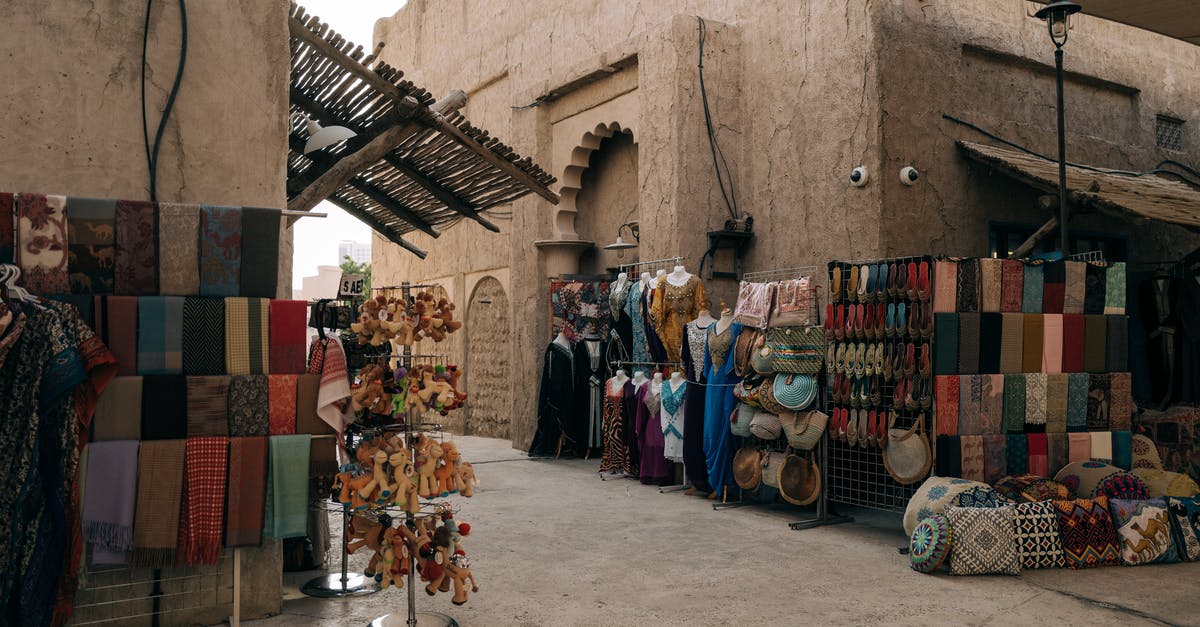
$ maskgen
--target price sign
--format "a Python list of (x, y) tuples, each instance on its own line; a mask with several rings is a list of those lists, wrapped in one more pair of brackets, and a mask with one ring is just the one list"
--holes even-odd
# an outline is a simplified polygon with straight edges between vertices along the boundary
[(343, 274), (340, 281), (338, 298), (351, 298), (361, 296), (364, 290), (365, 276), (357, 274)]

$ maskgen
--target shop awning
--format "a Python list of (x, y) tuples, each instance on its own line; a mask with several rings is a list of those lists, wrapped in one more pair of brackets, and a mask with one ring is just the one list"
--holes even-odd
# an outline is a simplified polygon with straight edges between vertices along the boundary
[[(1127, 0), (1077, 0), (1083, 6), (1082, 13), (1133, 26), (1200, 45), (1200, 11), (1195, 0), (1159, 0), (1138, 2)], [(1036, 0), (1042, 4), (1048, 4), (1047, 0)]]
[[(437, 237), (441, 228), (463, 219), (472, 220), (495, 232), (500, 229), (486, 217), (487, 210), (534, 192), (556, 205), (559, 197), (548, 188), (555, 178), (455, 112), (433, 108), (435, 97), (404, 79), (402, 72), (374, 59), (293, 3), (289, 21), (291, 56), (288, 209), (308, 210), (326, 198), (359, 219), (385, 237), (423, 258), (426, 253), (401, 236), (416, 230)], [(344, 126), (358, 135), (334, 146), (305, 155), (306, 125), (311, 118), (322, 126)]]
[[(1067, 188), (1071, 203), (1082, 209), (1102, 212), (1135, 222), (1156, 221), (1180, 225), (1195, 231), (1200, 231), (1200, 190), (1182, 182), (1151, 174), (1136, 176), (1117, 173), (1101, 168), (1091, 169), (1068, 165), (1067, 170)], [(956, 143), (968, 158), (991, 167), (1015, 179), (1048, 193), (1058, 193), (1058, 162), (1012, 149), (961, 141)]]

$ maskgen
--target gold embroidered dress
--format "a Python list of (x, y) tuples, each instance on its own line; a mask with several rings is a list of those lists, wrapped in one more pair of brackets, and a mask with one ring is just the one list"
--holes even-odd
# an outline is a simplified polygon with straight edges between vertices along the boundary
[(692, 274), (682, 286), (677, 286), (671, 283), (668, 276), (660, 280), (653, 297), (652, 316), (656, 330), (666, 350), (669, 361), (680, 362), (685, 324), (696, 318), (706, 299), (703, 285), (699, 278)]

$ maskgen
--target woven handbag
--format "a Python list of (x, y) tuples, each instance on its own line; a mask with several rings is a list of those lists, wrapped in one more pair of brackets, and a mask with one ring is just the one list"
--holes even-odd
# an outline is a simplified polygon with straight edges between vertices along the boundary
[(808, 327), (784, 327), (768, 329), (764, 351), (768, 349), (773, 371), (803, 374), (814, 374), (819, 373), (824, 363), (825, 340), (824, 328), (817, 326)]
[(789, 446), (801, 450), (812, 450), (820, 440), (826, 429), (829, 416), (818, 410), (806, 412), (790, 412), (780, 416), (782, 431), (787, 440)]
[(735, 408), (730, 417), (730, 431), (732, 435), (743, 437), (748, 437), (751, 435), (750, 426), (752, 420), (756, 412), (755, 408), (744, 403), (739, 403)]
[(772, 304), (773, 284), (765, 283), (756, 283), (743, 281), (740, 285), (737, 303), (735, 307), (734, 321), (746, 326), (761, 329), (767, 327)]
[(822, 486), (820, 469), (811, 455), (807, 458), (789, 452), (785, 457), (779, 471), (779, 488), (780, 496), (787, 502), (795, 505), (804, 506), (813, 503), (820, 495)]
[(762, 468), (761, 479), (763, 484), (775, 488), (779, 488), (779, 473), (783, 465), (786, 455), (782, 452), (763, 451), (760, 455)]
[(774, 440), (779, 437), (782, 431), (780, 416), (763, 410), (755, 411), (754, 417), (750, 420), (749, 429), (751, 434), (760, 439), (768, 441)]
[(751, 362), (751, 357), (756, 345), (760, 345), (762, 332), (755, 329), (743, 329), (738, 336), (734, 348), (734, 373), (738, 376), (744, 376), (754, 372)]
[(907, 485), (920, 481), (928, 475), (932, 465), (932, 453), (928, 439), (924, 431), (925, 415), (921, 414), (909, 429), (893, 428), (897, 414), (892, 412), (889, 419), (888, 444), (882, 454), (883, 463), (886, 470), (898, 484)]
[(734, 384), (732, 388), (734, 397), (741, 402), (749, 405), (754, 408), (760, 408), (759, 396), (762, 380), (762, 378), (756, 375), (751, 375), (739, 382)]
[(732, 473), (736, 484), (743, 489), (752, 490), (758, 487), (762, 478), (762, 466), (760, 450), (752, 447), (743, 447), (735, 453), (732, 462)]
[(776, 372), (772, 357), (772, 353), (766, 343), (766, 339), (764, 335), (760, 333), (756, 333), (756, 338), (751, 345), (750, 362), (751, 369), (755, 372), (761, 375), (770, 375)]
[(774, 398), (774, 382), (776, 375), (771, 375), (764, 377), (756, 395), (757, 405), (762, 409), (774, 414), (781, 414), (788, 409)]
[(773, 303), (768, 323), (768, 328), (787, 327), (818, 325), (816, 300), (818, 287), (813, 286), (810, 277), (800, 277), (802, 278), (777, 282), (773, 290)]
[(814, 376), (801, 374), (777, 374), (772, 381), (772, 391), (771, 396), (773, 401), (787, 409), (796, 411), (805, 409), (816, 399), (818, 385)]

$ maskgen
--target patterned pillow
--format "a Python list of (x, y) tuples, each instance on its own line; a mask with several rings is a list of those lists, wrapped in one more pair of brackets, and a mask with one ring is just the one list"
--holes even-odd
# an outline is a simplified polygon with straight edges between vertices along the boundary
[(995, 484), (994, 489), (1002, 496), (1014, 502), (1032, 502), (1052, 500), (1066, 500), (1074, 498), (1074, 494), (1069, 491), (1065, 485), (1047, 478), (1032, 474), (1023, 474), (1004, 477)]
[(1143, 500), (1131, 500), (1111, 499), (1110, 507), (1121, 545), (1121, 555), (1125, 565), (1136, 565), (1179, 562), (1179, 557), (1172, 539), (1170, 518), (1165, 500), (1161, 498)]
[(1131, 472), (1140, 479), (1147, 487), (1150, 498), (1163, 496), (1190, 497), (1200, 494), (1200, 486), (1189, 476), (1185, 474), (1161, 470), (1144, 468), (1136, 468)]
[(1063, 484), (1080, 498), (1092, 497), (1096, 488), (1103, 479), (1122, 470), (1118, 467), (1098, 461), (1084, 461), (1082, 462), (1073, 462), (1063, 467), (1056, 475), (1054, 479)]
[(988, 487), (985, 483), (958, 478), (933, 476), (927, 479), (917, 490), (911, 498), (907, 506), (903, 520), (905, 533), (911, 537), (914, 530), (919, 521), (937, 514), (944, 514), (947, 507), (958, 503), (958, 495), (968, 488), (977, 486)]
[(1020, 573), (1020, 565), (1015, 538), (1015, 515), (1012, 507), (982, 508), (950, 507), (947, 514), (953, 530), (954, 542), (952, 549), (951, 571), (953, 575), (1008, 574), (1016, 575)]
[(1010, 504), (1010, 501), (995, 490), (990, 487), (984, 486), (973, 486), (959, 493), (957, 505), (959, 507), (994, 508)]
[(1131, 500), (1142, 500), (1150, 498), (1149, 491), (1146, 485), (1136, 476), (1125, 471), (1121, 471), (1103, 478), (1093, 491), (1092, 496), (1105, 496), (1110, 499)]
[(1179, 498), (1171, 497), (1166, 500), (1178, 551), (1183, 559), (1190, 561), (1200, 561), (1200, 498)]
[(1018, 554), (1021, 562), (1021, 567), (1025, 569), (1062, 568), (1067, 566), (1055, 511), (1053, 504), (1046, 501), (1022, 503), (1015, 506), (1016, 522), (1016, 538)]
[(1108, 497), (1101, 496), (1094, 499), (1080, 499), (1065, 501), (1053, 501), (1067, 565), (1074, 569), (1087, 568), (1110, 564), (1121, 564), (1121, 556), (1117, 537), (1108, 508)]
[(1133, 468), (1137, 469), (1141, 468), (1163, 470), (1163, 465), (1156, 447), (1153, 441), (1147, 436), (1140, 434), (1135, 434), (1132, 438), (1133, 460)]
[(932, 573), (941, 567), (950, 553), (952, 542), (952, 529), (947, 518), (941, 515), (935, 515), (920, 521), (911, 536), (909, 551), (910, 559), (910, 567), (917, 572), (926, 573)]

